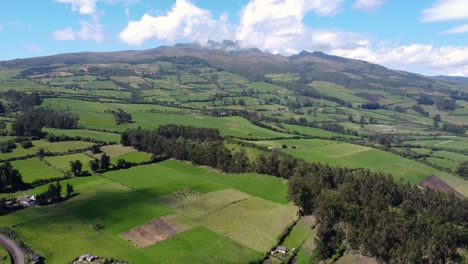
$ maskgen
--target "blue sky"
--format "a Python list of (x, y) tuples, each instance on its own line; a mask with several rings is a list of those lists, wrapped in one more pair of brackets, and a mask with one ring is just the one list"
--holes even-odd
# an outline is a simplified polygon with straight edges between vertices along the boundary
[(92, 51), (108, 51), (132, 49), (145, 49), (182, 42), (197, 42), (203, 44), (210, 40), (220, 41), (224, 39), (236, 40), (242, 47), (256, 47), (268, 52), (290, 55), (305, 50), (318, 50), (336, 55), (379, 63), (391, 68), (400, 69), (431, 75), (457, 75), (468, 76), (468, 2), (464, 0), (291, 0), (231, 0), (225, 1), (187, 0), (17, 0), (4, 2), (0, 11), (0, 60), (41, 56), (67, 52)]

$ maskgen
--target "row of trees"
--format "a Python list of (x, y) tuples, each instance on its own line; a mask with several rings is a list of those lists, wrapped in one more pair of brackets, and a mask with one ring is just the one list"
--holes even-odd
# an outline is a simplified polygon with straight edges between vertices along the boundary
[[(175, 134), (167, 133), (170, 130), (165, 129), (153, 131), (140, 129), (130, 130), (123, 133), (121, 143), (126, 146), (133, 146), (138, 150), (151, 153), (158, 158), (174, 158), (180, 160), (186, 160), (198, 165), (204, 165), (220, 169), (227, 172), (233, 172), (238, 173), (247, 171), (249, 168), (249, 160), (244, 150), (234, 153), (225, 147), (221, 141), (218, 141), (218, 137), (213, 137), (213, 133), (203, 133), (207, 129), (181, 126), (173, 130)], [(179, 133), (181, 131), (188, 131), (194, 130), (187, 134)]]
[(78, 127), (78, 116), (74, 114), (67, 112), (59, 112), (49, 109), (38, 108), (36, 109), (29, 109), (17, 114), (15, 119), (12, 125), (12, 129), (16, 136), (38, 137), (42, 137), (42, 128), (45, 127), (65, 129), (72, 129)]
[(19, 171), (13, 168), (13, 167), (10, 162), (6, 162), (2, 164), (0, 164), (0, 192), (13, 192), (22, 189), (25, 185), (25, 184), (22, 179), (22, 177)]
[(67, 182), (66, 189), (66, 195), (64, 198), (62, 195), (62, 187), (59, 181), (55, 184), (50, 184), (48, 189), (46, 192), (36, 195), (36, 200), (38, 204), (43, 205), (60, 202), (61, 201), (65, 199), (70, 197), (74, 193), (74, 189), (72, 185), (68, 183)]

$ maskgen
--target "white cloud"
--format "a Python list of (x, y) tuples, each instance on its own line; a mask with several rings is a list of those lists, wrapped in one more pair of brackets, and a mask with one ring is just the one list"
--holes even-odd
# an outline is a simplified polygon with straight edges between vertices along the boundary
[(90, 15), (95, 13), (96, 11), (96, 1), (98, 0), (54, 0), (61, 3), (71, 4), (72, 11), (77, 12), (84, 15)]
[(164, 15), (158, 16), (154, 16), (146, 14), (138, 21), (130, 21), (126, 27), (119, 35), (120, 40), (131, 45), (139, 45), (149, 39), (154, 38), (165, 41), (170, 43), (174, 43), (181, 39), (204, 44), (209, 40), (221, 40), (231, 38), (228, 35), (229, 31), (227, 28), (227, 16), (223, 15), (218, 19), (214, 19), (209, 11), (200, 8), (185, 0), (177, 0), (170, 11)]
[(66, 41), (78, 39), (85, 40), (93, 40), (99, 43), (103, 42), (104, 40), (103, 27), (100, 23), (98, 18), (94, 17), (91, 21), (80, 21), (80, 28), (78, 31), (74, 31), (72, 28), (68, 28), (57, 30), (52, 33), (52, 38), (55, 40), (59, 40)]
[(468, 4), (466, 0), (439, 0), (430, 7), (422, 11), (421, 21), (426, 22), (431, 22), (452, 20), (468, 19)]
[(40, 46), (32, 44), (30, 45), (28, 45), (24, 46), (24, 48), (30, 51), (35, 52), (42, 52), (43, 50)]
[(459, 34), (468, 33), (468, 24), (464, 24), (459, 26), (458, 26), (449, 30), (443, 32), (441, 33), (448, 34)]
[(358, 0), (353, 4), (353, 8), (359, 9), (365, 11), (373, 11), (375, 10), (386, 3), (386, 0)]
[(55, 40), (64, 40), (62, 41), (75, 40), (76, 38), (76, 34), (73, 30), (72, 28), (67, 28), (63, 29), (57, 30), (52, 33), (52, 38)]
[(359, 59), (381, 64), (393, 68), (411, 71), (423, 72), (427, 74), (461, 75), (468, 76), (468, 47), (464, 46), (450, 46), (434, 47), (431, 45), (415, 44), (398, 46), (381, 45), (383, 46), (375, 45), (369, 46), (365, 48), (351, 49), (340, 49), (330, 50), (329, 52), (336, 55), (350, 58)]

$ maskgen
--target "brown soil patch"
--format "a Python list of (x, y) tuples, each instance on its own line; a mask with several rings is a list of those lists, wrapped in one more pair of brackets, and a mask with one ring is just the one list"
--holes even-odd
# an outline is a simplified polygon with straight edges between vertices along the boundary
[(183, 223), (174, 215), (157, 218), (143, 225), (127, 231), (122, 233), (121, 236), (137, 246), (142, 248), (147, 247), (175, 236), (178, 234), (193, 228), (193, 225)]
[(378, 102), (386, 97), (383, 96), (378, 94), (376, 94), (360, 93), (356, 94), (355, 95), (370, 101), (373, 102)]
[(426, 188), (429, 188), (437, 190), (444, 192), (450, 192), (454, 193), (457, 197), (462, 198), (464, 198), (464, 196), (458, 192), (439, 178), (437, 176), (431, 175), (422, 181), (418, 183), (418, 187), (419, 186)]

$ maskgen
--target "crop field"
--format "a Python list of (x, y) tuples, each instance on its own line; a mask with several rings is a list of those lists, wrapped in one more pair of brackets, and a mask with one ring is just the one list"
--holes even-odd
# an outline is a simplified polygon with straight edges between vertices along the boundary
[(53, 134), (57, 136), (63, 136), (61, 135), (72, 137), (76, 137), (78, 136), (82, 138), (87, 138), (110, 143), (115, 143), (120, 142), (120, 134), (89, 130), (79, 129), (61, 129), (47, 128), (43, 130), (45, 131), (45, 132)]
[(192, 196), (188, 196), (182, 199), (178, 196), (171, 195), (171, 194), (161, 197), (158, 199), (161, 203), (190, 218), (196, 220), (200, 219), (205, 216), (237, 202), (248, 199), (251, 196), (233, 189), (227, 189), (208, 193), (200, 196), (196, 195)]
[(206, 216), (201, 220), (201, 224), (209, 229), (222, 234), (251, 248), (260, 252), (265, 252), (272, 248), (276, 241), (278, 241), (280, 235), (285, 231), (287, 226), (293, 223), (296, 217), (297, 212), (297, 208), (293, 206), (281, 205), (258, 198), (250, 198), (230, 205), (214, 212)]
[(33, 182), (34, 180), (51, 178), (58, 177), (62, 177), (63, 173), (56, 169), (47, 165), (47, 164), (38, 158), (29, 158), (31, 159), (19, 160), (11, 162), (12, 166), (19, 170), (19, 171), (23, 177), (23, 181), (29, 183)]
[(149, 222), (143, 225), (122, 233), (121, 236), (141, 248), (147, 247), (165, 240), (175, 236), (183, 232), (193, 228), (196, 225), (188, 223), (190, 222), (181, 218), (176, 215), (170, 215), (168, 216), (160, 217)]

